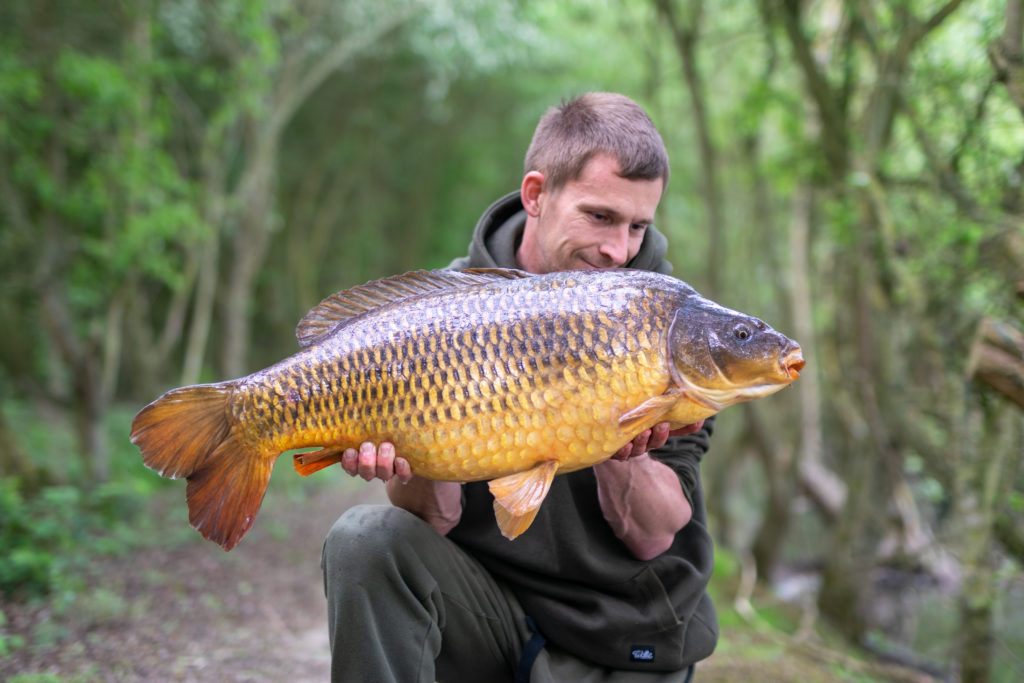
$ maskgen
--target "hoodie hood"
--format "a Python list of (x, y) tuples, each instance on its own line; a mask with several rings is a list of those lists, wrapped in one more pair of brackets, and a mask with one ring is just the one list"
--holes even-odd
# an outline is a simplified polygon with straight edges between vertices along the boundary
[[(520, 198), (520, 191), (516, 190), (500, 198), (489, 207), (480, 218), (474, 231), (467, 256), (457, 258), (449, 265), (449, 269), (484, 268), (516, 268), (515, 255), (525, 226), (527, 215)], [(673, 266), (664, 258), (667, 249), (667, 239), (653, 225), (647, 228), (639, 253), (624, 267), (670, 274)]]

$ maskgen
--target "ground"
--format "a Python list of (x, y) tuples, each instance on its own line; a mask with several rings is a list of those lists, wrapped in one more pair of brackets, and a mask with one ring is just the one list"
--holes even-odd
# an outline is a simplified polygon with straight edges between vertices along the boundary
[[(142, 513), (156, 517), (153, 534), (166, 541), (127, 556), (115, 556), (95, 563), (86, 570), (90, 589), (65, 600), (56, 595), (44, 604), (3, 604), (7, 625), (0, 624), (0, 680), (27, 683), (58, 681), (289, 681), (297, 683), (328, 680), (329, 662), (324, 598), (319, 563), (321, 541), (334, 519), (351, 504), (383, 500), (380, 484), (340, 479), (338, 485), (275, 489), (275, 481), (252, 532), (230, 553), (200, 538), (184, 524), (183, 491), (176, 489), (163, 493)], [(927, 681), (922, 675), (862, 661), (807, 640), (793, 640), (774, 629), (724, 623), (720, 650), (698, 669), (701, 683), (746, 680), (773, 681)]]
[(6, 659), (0, 657), (0, 680), (19, 674), (27, 681), (281, 681), (308, 682), (329, 680), (329, 660), (325, 604), (319, 562), (322, 540), (334, 519), (351, 504), (381, 499), (380, 485), (343, 485), (337, 489), (321, 486), (275, 494), (272, 489), (252, 531), (230, 553), (192, 533), (182, 536), (183, 512), (171, 506), (184, 506), (183, 490), (166, 491), (146, 513), (166, 518), (167, 529), (157, 522), (154, 532), (171, 540), (122, 558), (103, 559), (88, 568), (91, 590), (54, 614), (60, 596), (46, 605), (4, 605), (7, 638), (17, 633), (27, 644), (13, 648)]

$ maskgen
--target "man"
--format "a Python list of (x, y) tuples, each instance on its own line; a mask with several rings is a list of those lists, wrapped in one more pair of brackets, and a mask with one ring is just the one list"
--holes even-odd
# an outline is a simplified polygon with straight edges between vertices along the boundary
[[(391, 444), (365, 444), (346, 453), (341, 464), (348, 474), (385, 480), (391, 506), (355, 506), (337, 521), (325, 542), (323, 562), (332, 650), (332, 677), (338, 681), (689, 681), (695, 662), (708, 656), (717, 642), (717, 619), (705, 590), (712, 570), (712, 550), (699, 478), (699, 463), (708, 446), (712, 420), (669, 433), (667, 422), (641, 434), (606, 462), (556, 478), (530, 529), (512, 542), (498, 533), (487, 483), (437, 482), (416, 477)], [(515, 267), (536, 273), (589, 268), (630, 267), (668, 273), (665, 238), (650, 225), (670, 174), (663, 142), (645, 112), (629, 98), (611, 93), (590, 93), (549, 111), (539, 123), (527, 155), (521, 188), (494, 203), (480, 219), (467, 255), (450, 267)]]

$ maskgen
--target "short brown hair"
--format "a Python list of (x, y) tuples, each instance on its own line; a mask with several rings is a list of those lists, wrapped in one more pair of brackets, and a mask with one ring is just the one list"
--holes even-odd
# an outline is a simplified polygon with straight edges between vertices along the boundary
[(589, 160), (598, 153), (609, 153), (619, 161), (621, 177), (632, 180), (662, 180), (666, 186), (669, 178), (668, 155), (661, 137), (645, 111), (632, 99), (616, 93), (593, 92), (587, 93), (549, 109), (539, 121), (525, 159), (525, 172), (539, 171), (545, 175), (545, 185), (550, 190), (556, 190), (578, 177)]

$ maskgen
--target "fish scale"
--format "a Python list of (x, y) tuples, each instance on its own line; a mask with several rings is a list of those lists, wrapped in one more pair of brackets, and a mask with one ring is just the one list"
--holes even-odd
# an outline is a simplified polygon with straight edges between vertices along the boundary
[(675, 427), (692, 424), (734, 403), (762, 397), (793, 382), (804, 362), (798, 345), (760, 321), (707, 300), (678, 279), (641, 271), (577, 271), (535, 276), (516, 270), (493, 269), (469, 271), (419, 271), (373, 282), (327, 297), (300, 322), (296, 332), (303, 351), (244, 378), (171, 390), (139, 412), (132, 424), (131, 440), (140, 447), (145, 464), (167, 477), (186, 477), (190, 523), (204, 535), (230, 550), (252, 526), (277, 457), (290, 449), (320, 448), (294, 455), (296, 471), (307, 475), (341, 460), (346, 449), (389, 440), (418, 476), (445, 481), (489, 480), (498, 526), (509, 539), (527, 531), (555, 475), (601, 463), (644, 430), (664, 421)]
[[(389, 331), (388, 320), (374, 321), (372, 330), (354, 324), (346, 335), (253, 376), (239, 389), (245, 396), (238, 420), (252, 427), (258, 441), (271, 434), (277, 451), (313, 446), (357, 447), (363, 442), (391, 441), (416, 473), (429, 478), (466, 481), (488, 479), (515, 472), (557, 455), (563, 472), (592, 465), (629, 441), (611, 418), (650, 395), (663, 392), (668, 381), (664, 336), (667, 316), (654, 305), (645, 317), (625, 297), (610, 297), (618, 306), (600, 318), (584, 309), (610, 305), (600, 288), (555, 287), (550, 298), (526, 297), (521, 307), (508, 311), (509, 297), (494, 297), (487, 291), (435, 297), (430, 308), (419, 308), (424, 319), (400, 336)], [(569, 398), (586, 410), (565, 410)], [(293, 388), (302, 386), (307, 392), (296, 397)]]

